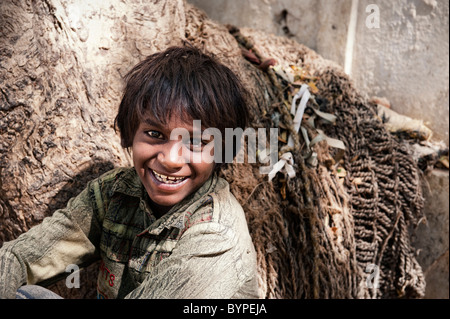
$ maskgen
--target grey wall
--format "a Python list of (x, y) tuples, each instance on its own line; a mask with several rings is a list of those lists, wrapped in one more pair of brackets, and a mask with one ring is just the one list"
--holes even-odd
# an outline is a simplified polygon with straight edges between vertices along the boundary
[[(242, 27), (257, 28), (273, 34), (289, 36), (315, 50), (324, 57), (333, 60), (347, 69), (350, 73), (357, 87), (369, 96), (386, 97), (391, 103), (392, 108), (399, 113), (423, 120), (434, 131), (434, 139), (443, 140), (448, 146), (449, 107), (449, 2), (444, 0), (263, 0), (187, 0), (207, 12), (209, 17), (222, 23), (229, 23)], [(377, 12), (379, 13), (379, 28), (370, 28), (372, 24), (366, 22), (373, 22)], [(378, 11), (367, 11), (370, 4), (376, 4)], [(286, 19), (280, 21), (280, 12), (287, 10)], [(288, 27), (290, 34), (286, 34), (284, 27)], [(349, 25), (354, 32), (349, 34)]]

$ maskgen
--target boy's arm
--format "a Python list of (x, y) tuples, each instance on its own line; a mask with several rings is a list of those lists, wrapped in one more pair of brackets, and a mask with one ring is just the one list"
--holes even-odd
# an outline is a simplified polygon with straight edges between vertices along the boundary
[(92, 242), (98, 242), (99, 230), (98, 221), (94, 213), (94, 209), (90, 199), (88, 187), (76, 197), (69, 200), (66, 208), (58, 210), (50, 217), (45, 218), (42, 223), (32, 228), (27, 232), (21, 235), (15, 240), (5, 243), (0, 250), (0, 298), (15, 298), (16, 290), (23, 284), (35, 284), (65, 271), (68, 265), (86, 262), (95, 256), (95, 248)]
[(217, 223), (200, 223), (189, 228), (177, 244), (170, 256), (160, 262), (139, 287), (125, 297), (131, 299), (148, 298), (231, 298), (249, 277), (252, 270), (250, 265), (244, 265), (242, 255), (252, 253), (248, 250), (242, 250), (238, 244), (239, 237), (233, 230)]
[[(21, 270), (24, 267), (21, 264), (19, 259), (12, 252), (3, 248), (0, 252), (0, 299), (14, 299), (15, 297), (16, 290), (26, 281), (26, 277)], [(17, 287), (15, 289), (12, 287)]]

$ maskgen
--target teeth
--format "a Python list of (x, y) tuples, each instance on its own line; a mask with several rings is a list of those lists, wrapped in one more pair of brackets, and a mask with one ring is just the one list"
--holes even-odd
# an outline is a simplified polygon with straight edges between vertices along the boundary
[(161, 182), (169, 184), (173, 184), (178, 183), (185, 179), (185, 177), (178, 177), (168, 176), (161, 174), (157, 173), (156, 171), (152, 170), (157, 180)]

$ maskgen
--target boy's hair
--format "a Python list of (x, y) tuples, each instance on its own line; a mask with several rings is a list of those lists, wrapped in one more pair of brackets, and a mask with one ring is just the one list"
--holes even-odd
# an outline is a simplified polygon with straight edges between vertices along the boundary
[(224, 137), (225, 128), (246, 128), (249, 118), (246, 100), (246, 91), (237, 77), (231, 70), (212, 57), (191, 46), (171, 47), (162, 52), (155, 53), (136, 65), (126, 76), (126, 88), (115, 121), (115, 128), (119, 129), (122, 147), (127, 148), (132, 146), (134, 136), (141, 120), (150, 115), (162, 123), (166, 123), (172, 115), (180, 116), (182, 120), (201, 120), (202, 126), (218, 128)]

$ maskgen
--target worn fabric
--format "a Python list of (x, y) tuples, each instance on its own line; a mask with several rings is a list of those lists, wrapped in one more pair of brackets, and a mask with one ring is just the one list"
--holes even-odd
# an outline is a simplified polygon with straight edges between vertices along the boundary
[(0, 298), (14, 298), (17, 289), (24, 284), (34, 284), (65, 271), (67, 266), (101, 259), (98, 278), (97, 291), (99, 298), (258, 298), (256, 255), (242, 208), (230, 192), (228, 182), (214, 175), (198, 190), (173, 207), (158, 219), (149, 207), (149, 199), (134, 168), (118, 168), (91, 182), (78, 196), (70, 200), (66, 208), (56, 211), (53, 215), (15, 240), (4, 244), (0, 251)]
[(63, 298), (50, 290), (38, 285), (24, 285), (18, 289), (16, 295), (16, 299), (63, 299)]

